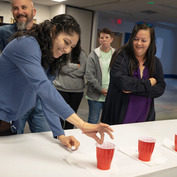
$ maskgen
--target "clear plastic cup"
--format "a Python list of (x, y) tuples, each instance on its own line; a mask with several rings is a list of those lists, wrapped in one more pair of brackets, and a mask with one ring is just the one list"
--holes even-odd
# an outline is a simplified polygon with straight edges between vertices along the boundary
[(147, 162), (151, 160), (151, 158), (154, 148), (156, 140), (154, 138), (148, 137), (141, 137), (140, 139), (139, 137), (138, 143), (138, 147), (139, 157), (138, 155), (139, 160), (141, 160)]
[(115, 144), (108, 142), (104, 142), (104, 143), (100, 145), (101, 144), (96, 143), (96, 150), (97, 164), (97, 168), (102, 170), (106, 170), (110, 169), (111, 164), (113, 157), (115, 148)]

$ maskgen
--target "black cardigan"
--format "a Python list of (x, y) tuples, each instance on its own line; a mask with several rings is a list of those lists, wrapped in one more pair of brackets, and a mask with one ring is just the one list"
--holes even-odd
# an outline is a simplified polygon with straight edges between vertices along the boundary
[(129, 73), (129, 58), (124, 49), (122, 52), (120, 52), (115, 60), (110, 72), (110, 82), (107, 96), (104, 104), (101, 118), (101, 122), (106, 123), (111, 125), (120, 124), (123, 122), (126, 113), (129, 100), (129, 94), (122, 92), (122, 90), (128, 91), (132, 91), (133, 94), (140, 95), (146, 97), (152, 98), (152, 100), (149, 111), (146, 121), (150, 121), (155, 120), (154, 98), (156, 98), (160, 96), (164, 93), (166, 85), (164, 81), (164, 78), (163, 71), (161, 63), (159, 59), (155, 57), (155, 66), (154, 73), (153, 77), (157, 80), (157, 83), (153, 86), (151, 86), (149, 79), (146, 80), (133, 78)]

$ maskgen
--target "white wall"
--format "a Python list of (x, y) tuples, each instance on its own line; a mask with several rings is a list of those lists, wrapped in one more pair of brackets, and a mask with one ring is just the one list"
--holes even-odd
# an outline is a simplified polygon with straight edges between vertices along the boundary
[(3, 22), (6, 23), (10, 23), (11, 22), (11, 18), (13, 18), (11, 11), (11, 4), (10, 3), (6, 3), (0, 2), (0, 16), (3, 16)]
[[(162, 54), (160, 59), (163, 67), (164, 73), (164, 74), (177, 75), (177, 58), (176, 60), (177, 54), (177, 47), (176, 49), (177, 43), (177, 29), (172, 29), (171, 27), (167, 28), (157, 27), (156, 25), (155, 29), (156, 37), (158, 38), (162, 38), (163, 40), (163, 47)], [(114, 32), (119, 32), (123, 33), (123, 40), (124, 40), (124, 34), (127, 33), (125, 32), (131, 33), (135, 23), (130, 22), (122, 21), (122, 24), (116, 24), (114, 17), (113, 15), (111, 18), (111, 16), (104, 14), (99, 14), (98, 29), (100, 29), (106, 27), (107, 27)], [(122, 44), (125, 42), (123, 41), (122, 40)]]
[(93, 12), (88, 10), (80, 9), (68, 6), (67, 5), (66, 12), (66, 13), (72, 15), (77, 21), (80, 25), (81, 29), (81, 44), (82, 48), (86, 53), (87, 54), (91, 53), (90, 52), (90, 50), (92, 31), (92, 22)]
[(47, 19), (50, 19), (50, 7), (36, 4), (34, 4), (34, 6), (36, 10), (36, 16), (33, 18), (37, 20), (37, 23), (40, 23)]
[(164, 72), (164, 74), (173, 74), (177, 75), (177, 70), (174, 69), (176, 65), (177, 68), (177, 63), (173, 61), (177, 60), (175, 58), (175, 52), (177, 55), (177, 51), (175, 46), (177, 45), (177, 41), (176, 43), (175, 38), (173, 30), (158, 28), (156, 28), (156, 37), (164, 38), (163, 39), (163, 44), (162, 57), (160, 59), (162, 63)]
[(52, 18), (57, 15), (62, 14), (64, 14), (66, 11), (66, 6), (63, 4), (59, 5), (53, 6), (50, 7), (50, 18)]

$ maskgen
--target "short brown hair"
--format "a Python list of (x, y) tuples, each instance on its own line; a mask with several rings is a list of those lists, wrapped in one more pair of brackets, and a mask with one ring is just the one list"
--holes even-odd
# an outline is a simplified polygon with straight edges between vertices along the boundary
[(98, 31), (98, 36), (100, 39), (100, 34), (103, 33), (108, 34), (112, 37), (113, 37), (113, 33), (110, 29), (106, 28), (104, 28)]

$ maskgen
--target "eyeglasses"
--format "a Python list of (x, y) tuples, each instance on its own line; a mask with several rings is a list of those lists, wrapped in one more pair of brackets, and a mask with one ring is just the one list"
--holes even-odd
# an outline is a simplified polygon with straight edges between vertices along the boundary
[(155, 28), (156, 27), (152, 24), (144, 21), (139, 21), (141, 22), (137, 22), (135, 25), (145, 24), (151, 28)]

